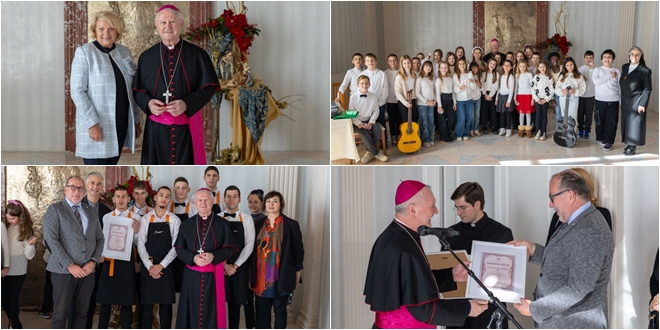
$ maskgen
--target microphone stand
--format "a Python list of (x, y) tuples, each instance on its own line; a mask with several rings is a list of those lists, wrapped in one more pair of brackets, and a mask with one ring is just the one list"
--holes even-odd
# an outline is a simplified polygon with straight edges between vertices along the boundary
[(489, 330), (491, 325), (495, 320), (496, 329), (501, 329), (504, 317), (508, 318), (517, 328), (522, 329), (522, 326), (515, 320), (513, 315), (505, 308), (503, 303), (484, 285), (474, 273), (473, 271), (468, 268), (465, 264), (455, 253), (446, 240), (444, 235), (437, 235), (439, 241), (445, 249), (449, 251), (460, 264), (461, 264), (463, 268), (467, 270), (469, 276), (473, 278), (478, 285), (486, 292), (489, 298), (489, 301), (498, 307), (496, 311), (491, 315), (491, 320), (488, 326)]

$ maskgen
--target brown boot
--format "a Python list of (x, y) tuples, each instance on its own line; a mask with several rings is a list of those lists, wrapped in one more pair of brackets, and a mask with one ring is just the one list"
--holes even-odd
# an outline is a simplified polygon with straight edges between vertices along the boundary
[(524, 138), (525, 130), (526, 126), (524, 125), (519, 125), (518, 128), (519, 129), (518, 136), (522, 138), (523, 136)]
[(526, 133), (528, 138), (533, 138), (532, 127), (534, 126), (528, 126), (530, 125), (524, 127), (526, 127)]

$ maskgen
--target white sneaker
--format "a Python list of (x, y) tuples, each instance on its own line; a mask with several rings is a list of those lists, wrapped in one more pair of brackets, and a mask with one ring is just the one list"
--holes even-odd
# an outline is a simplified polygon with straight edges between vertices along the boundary
[(457, 136), (456, 141), (460, 142), (464, 139), (462, 137), (458, 137)]
[(482, 134), (479, 130), (475, 130), (474, 132), (475, 136), (481, 136)]
[(504, 136), (505, 134), (505, 130), (504, 128), (500, 128), (499, 131), (499, 136)]
[(540, 140), (541, 141), (545, 141), (546, 139), (546, 134), (545, 133), (541, 135)]
[(366, 164), (374, 158), (374, 156), (371, 152), (367, 151), (364, 155), (361, 160), (363, 164)]
[(384, 155), (382, 151), (378, 151), (380, 152), (374, 157), (379, 161), (382, 162), (386, 162), (388, 159), (389, 158), (385, 155)]
[(423, 147), (430, 147), (431, 146), (429, 142), (425, 142), (421, 145), (423, 145)]
[(539, 130), (535, 136), (535, 139), (538, 140), (540, 139), (541, 135), (541, 131)]
[(434, 146), (435, 145), (434, 141), (431, 141), (429, 142), (431, 146)]
[(506, 129), (506, 137), (511, 137), (511, 129)]
[(465, 136), (467, 137), (463, 137), (464, 142), (465, 141), (468, 141), (469, 140), (469, 136)]

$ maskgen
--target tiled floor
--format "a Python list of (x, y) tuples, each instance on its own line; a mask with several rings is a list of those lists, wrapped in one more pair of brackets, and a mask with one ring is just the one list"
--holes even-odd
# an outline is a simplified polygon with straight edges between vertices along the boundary
[[(648, 112), (647, 125), (646, 145), (636, 149), (636, 154), (632, 156), (621, 155), (625, 146), (621, 143), (620, 134), (620, 126), (617, 132), (617, 138), (612, 151), (603, 151), (603, 147), (596, 143), (594, 128), (593, 126), (590, 140), (580, 139), (574, 148), (566, 148), (556, 145), (552, 138), (555, 123), (553, 111), (548, 114), (549, 121), (547, 139), (543, 141), (525, 137), (520, 139), (516, 132), (511, 138), (490, 134), (472, 138), (468, 141), (447, 143), (436, 141), (435, 146), (428, 148), (422, 147), (418, 152), (411, 154), (403, 154), (395, 147), (390, 146), (387, 150), (388, 161), (384, 163), (374, 160), (370, 161), (367, 165), (584, 165), (599, 164), (622, 165), (636, 164), (643, 165), (659, 165), (658, 113)], [(364, 146), (360, 143), (358, 150), (360, 155), (364, 154)], [(338, 164), (343, 163), (338, 161), (332, 164)]]
[[(1, 163), (4, 165), (83, 165), (82, 159), (75, 157), (74, 153), (68, 152), (2, 152), (1, 157)], [(267, 165), (329, 165), (329, 152), (284, 151), (280, 152), (272, 151), (263, 152)], [(135, 154), (125, 153), (120, 157), (119, 165), (140, 165), (140, 153)], [(209, 155), (209, 164), (213, 164), (212, 163)]]

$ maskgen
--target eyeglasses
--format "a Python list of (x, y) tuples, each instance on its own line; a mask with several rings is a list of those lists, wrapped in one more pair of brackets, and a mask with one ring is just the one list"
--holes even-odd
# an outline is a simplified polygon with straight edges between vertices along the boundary
[(554, 200), (553, 199), (558, 196), (568, 191), (571, 191), (567, 189), (568, 190), (564, 190), (555, 194), (549, 195), (549, 197), (550, 201), (554, 203)]
[(461, 207), (454, 206), (453, 209), (457, 212), (463, 212), (470, 206), (459, 206)]
[(68, 185), (64, 186), (67, 187), (72, 190), (75, 191), (77, 190), (79, 192), (85, 192), (85, 187), (83, 186)]

